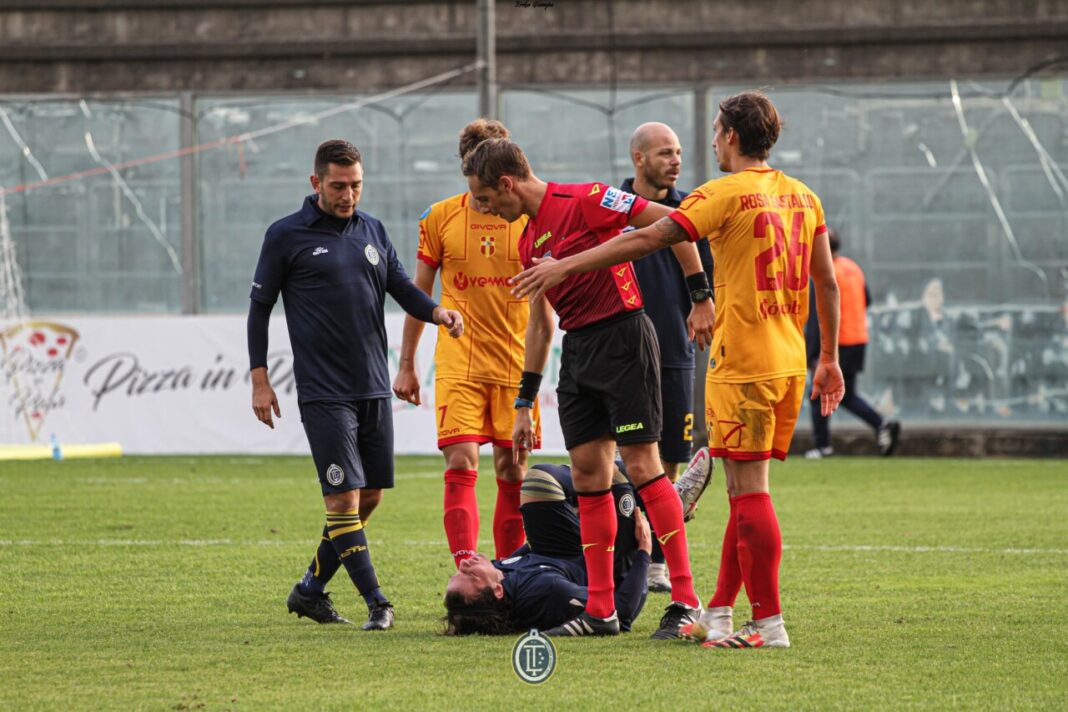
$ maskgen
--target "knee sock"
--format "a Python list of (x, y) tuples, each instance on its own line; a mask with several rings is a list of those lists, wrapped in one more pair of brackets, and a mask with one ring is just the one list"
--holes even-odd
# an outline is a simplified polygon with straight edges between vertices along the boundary
[(479, 526), (479, 514), (475, 490), (477, 470), (449, 469), (444, 472), (444, 527), (451, 554), (456, 565), (476, 552)]
[(320, 542), (316, 552), (300, 583), (300, 588), (304, 594), (322, 594), (325, 586), (331, 579), (341, 565), (340, 560), (329, 537), (327, 528), (324, 526)]
[(694, 588), (681, 503), (679, 496), (668, 478), (663, 474), (638, 488), (638, 493), (645, 505), (651, 528), (655, 531), (669, 569), (673, 601), (683, 603), (692, 608), (700, 608), (700, 603)]
[(379, 583), (370, 556), (365, 532), (357, 510), (351, 510), (346, 512), (327, 512), (327, 532), (334, 549), (358, 591), (369, 604), (376, 601), (387, 601), (379, 588)]
[(493, 528), (496, 558), (501, 559), (506, 558), (522, 546), (525, 540), (525, 536), (522, 517), (519, 511), (520, 493), (522, 482), (510, 482), (497, 478), (497, 485), (498, 489), (493, 524)]
[(758, 620), (781, 614), (778, 577), (782, 548), (781, 531), (769, 493), (751, 493), (737, 496), (735, 501), (738, 535), (738, 558), (746, 591), (753, 609), (752, 618)]
[(733, 607), (743, 582), (742, 575), (738, 559), (738, 532), (735, 503), (734, 498), (730, 498), (730, 512), (723, 540), (721, 556), (715, 593), (708, 603), (708, 608), (725, 607)]
[(577, 493), (580, 524), (580, 533), (587, 573), (588, 598), (585, 611), (590, 615), (599, 618), (608, 618), (615, 610), (613, 569), (614, 545), (617, 532), (617, 522), (613, 497), (610, 490), (592, 493)]

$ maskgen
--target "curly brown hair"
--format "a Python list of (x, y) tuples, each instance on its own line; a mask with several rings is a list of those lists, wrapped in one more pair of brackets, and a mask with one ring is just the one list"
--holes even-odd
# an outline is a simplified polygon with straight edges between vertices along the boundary
[(459, 591), (447, 591), (444, 598), (446, 614), (443, 620), (445, 624), (444, 634), (449, 635), (463, 636), (475, 634), (488, 635), (501, 635), (521, 631), (511, 620), (512, 605), (507, 595), (498, 599), (488, 587), (473, 599), (468, 600)]

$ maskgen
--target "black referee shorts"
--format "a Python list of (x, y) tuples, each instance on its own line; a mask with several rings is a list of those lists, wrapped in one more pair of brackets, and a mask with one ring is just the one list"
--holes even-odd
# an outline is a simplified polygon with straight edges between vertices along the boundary
[(613, 317), (566, 333), (563, 342), (559, 383), (557, 389), (560, 424), (567, 450), (610, 434), (621, 445), (659, 441), (661, 435), (662, 415), (659, 348), (653, 325), (643, 311)]

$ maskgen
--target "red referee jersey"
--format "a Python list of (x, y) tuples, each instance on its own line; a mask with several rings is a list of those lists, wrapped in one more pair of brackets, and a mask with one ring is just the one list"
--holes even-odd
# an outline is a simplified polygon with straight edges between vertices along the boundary
[[(525, 269), (533, 265), (532, 258), (549, 255), (558, 259), (590, 249), (616, 236), (628, 223), (630, 217), (640, 214), (649, 203), (646, 199), (601, 183), (559, 184), (550, 182), (536, 216), (530, 219), (519, 241), (520, 259)], [(632, 264), (627, 262), (610, 268), (570, 276), (557, 286), (547, 291), (546, 296), (560, 318), (560, 327), (566, 331), (582, 327), (622, 313), (642, 308), (643, 302)]]

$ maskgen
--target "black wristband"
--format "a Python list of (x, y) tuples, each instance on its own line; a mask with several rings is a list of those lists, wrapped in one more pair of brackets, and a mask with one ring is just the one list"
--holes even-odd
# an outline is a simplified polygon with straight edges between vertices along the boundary
[(523, 371), (521, 376), (518, 395), (519, 398), (528, 401), (536, 401), (542, 380), (543, 376), (539, 373)]
[(703, 270), (686, 277), (687, 289), (691, 292), (699, 290), (709, 290), (709, 284), (707, 276)]

